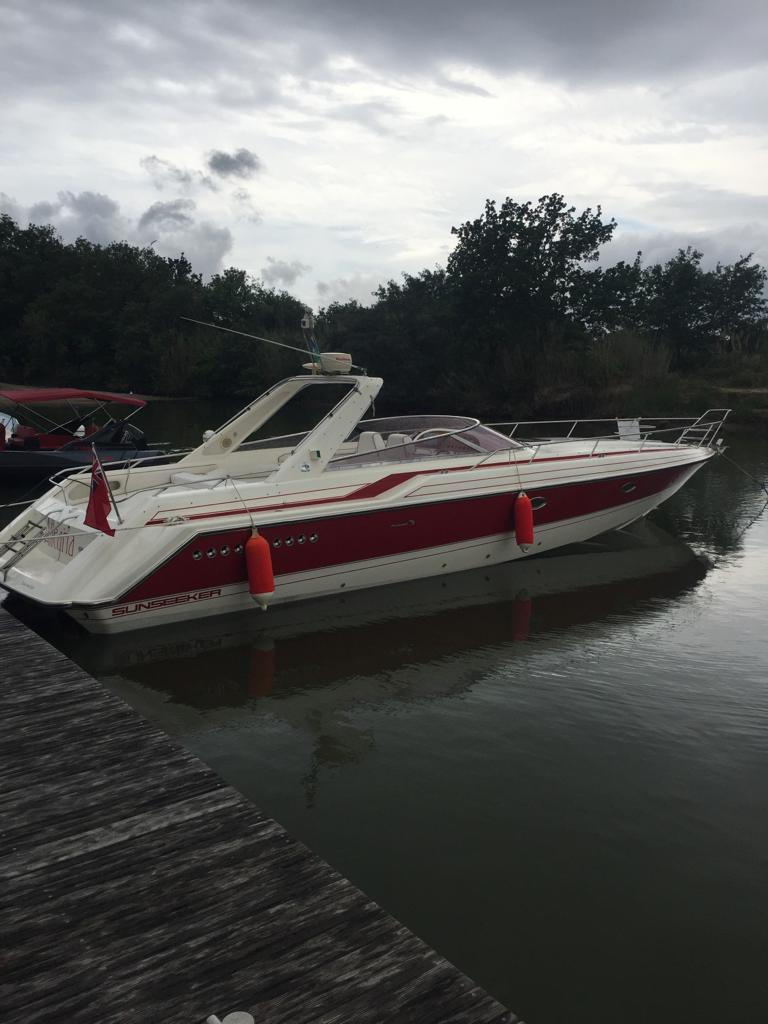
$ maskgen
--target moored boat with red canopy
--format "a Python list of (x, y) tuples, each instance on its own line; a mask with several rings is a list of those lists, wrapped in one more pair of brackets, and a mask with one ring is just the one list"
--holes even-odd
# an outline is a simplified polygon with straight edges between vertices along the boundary
[[(93, 445), (104, 463), (160, 454), (160, 449), (150, 449), (143, 431), (128, 420), (146, 405), (146, 401), (135, 396), (87, 389), (47, 388), (0, 389), (0, 481), (14, 479), (44, 479), (63, 469), (90, 464)], [(126, 415), (118, 415), (117, 410), (130, 410)]]
[[(652, 424), (645, 420), (573, 421), (567, 437), (547, 436), (537, 424), (484, 425), (472, 417), (423, 415), (364, 419), (383, 383), (380, 378), (352, 373), (351, 359), (341, 353), (312, 354), (311, 373), (281, 381), (216, 431), (196, 449), (170, 463), (141, 462), (106, 471), (114, 511), (108, 516), (112, 536), (84, 525), (92, 491), (90, 474), (76, 473), (64, 478), (0, 533), (0, 583), (33, 603), (61, 608), (90, 631), (108, 633), (289, 602), (508, 562), (588, 539), (641, 518), (674, 493), (714, 455), (727, 410), (710, 410), (701, 417)], [(292, 434), (275, 432), (275, 424), (295, 421), (309, 412), (311, 424)], [(515, 510), (523, 494), (530, 505), (521, 517)], [(593, 436), (576, 436), (582, 428)]]

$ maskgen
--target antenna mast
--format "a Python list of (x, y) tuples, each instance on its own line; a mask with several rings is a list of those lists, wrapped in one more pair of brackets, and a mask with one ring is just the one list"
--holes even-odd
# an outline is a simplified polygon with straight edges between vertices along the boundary
[(313, 373), (329, 375), (349, 374), (353, 367), (351, 356), (347, 353), (321, 352), (314, 331), (315, 318), (308, 310), (301, 321), (302, 332), (307, 348), (301, 348), (238, 330), (183, 316), (179, 319), (192, 323), (290, 350), (309, 357), (310, 362), (302, 365)]

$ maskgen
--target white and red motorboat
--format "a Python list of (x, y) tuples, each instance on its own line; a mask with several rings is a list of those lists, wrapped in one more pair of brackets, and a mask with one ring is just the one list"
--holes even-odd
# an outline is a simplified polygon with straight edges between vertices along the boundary
[[(317, 357), (316, 372), (283, 380), (239, 413), (190, 453), (162, 466), (148, 461), (105, 471), (113, 496), (112, 537), (83, 523), (92, 489), (91, 474), (80, 471), (63, 478), (0, 533), (0, 583), (29, 602), (60, 608), (92, 632), (109, 633), (263, 607), (513, 561), (587, 539), (638, 520), (676, 492), (715, 452), (727, 410), (712, 410), (697, 419), (664, 421), (665, 433), (645, 420), (573, 421), (567, 437), (545, 437), (535, 424), (511, 424), (504, 431), (463, 416), (416, 416), (364, 419), (383, 383), (380, 378), (350, 374), (350, 358), (327, 353)], [(281, 423), (293, 423), (309, 409), (313, 425), (294, 434), (279, 433)], [(258, 538), (256, 577), (246, 551), (252, 537)], [(529, 497), (533, 531), (525, 521), (523, 492)], [(604, 436), (575, 437), (581, 428)]]

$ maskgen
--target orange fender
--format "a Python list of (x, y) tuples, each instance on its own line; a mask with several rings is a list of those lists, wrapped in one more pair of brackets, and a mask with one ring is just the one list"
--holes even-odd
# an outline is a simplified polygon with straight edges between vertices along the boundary
[(514, 527), (516, 542), (523, 549), (533, 545), (534, 541), (533, 512), (531, 501), (525, 492), (521, 491), (515, 500), (514, 507)]
[(255, 530), (253, 534), (247, 541), (245, 547), (245, 555), (249, 587), (252, 598), (265, 610), (269, 601), (275, 590), (271, 553), (268, 541)]

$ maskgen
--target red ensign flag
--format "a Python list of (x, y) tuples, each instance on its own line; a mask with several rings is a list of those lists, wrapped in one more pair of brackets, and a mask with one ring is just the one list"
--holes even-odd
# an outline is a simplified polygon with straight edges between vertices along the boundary
[(91, 484), (89, 500), (84, 520), (84, 524), (113, 537), (115, 532), (108, 522), (108, 515), (111, 510), (111, 503), (109, 491), (104, 472), (94, 447), (93, 454)]

